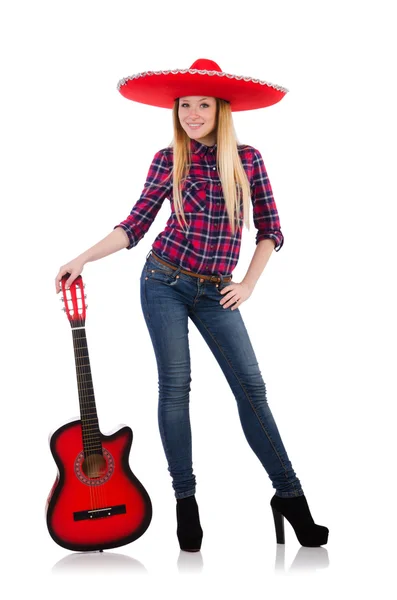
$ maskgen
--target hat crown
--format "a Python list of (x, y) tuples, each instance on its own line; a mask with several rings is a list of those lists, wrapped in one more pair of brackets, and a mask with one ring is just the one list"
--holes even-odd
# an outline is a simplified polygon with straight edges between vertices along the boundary
[(222, 72), (222, 71), (218, 64), (210, 59), (200, 58), (195, 61), (190, 67), (190, 69), (204, 70), (213, 71), (217, 71)]

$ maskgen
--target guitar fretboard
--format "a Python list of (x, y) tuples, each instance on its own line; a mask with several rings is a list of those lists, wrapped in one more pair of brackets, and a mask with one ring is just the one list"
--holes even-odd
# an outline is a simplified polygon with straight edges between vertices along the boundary
[(85, 328), (83, 323), (75, 322), (75, 327), (72, 326), (72, 330), (76, 369), (82, 431), (84, 452), (86, 457), (93, 454), (102, 454), (102, 446), (94, 393)]

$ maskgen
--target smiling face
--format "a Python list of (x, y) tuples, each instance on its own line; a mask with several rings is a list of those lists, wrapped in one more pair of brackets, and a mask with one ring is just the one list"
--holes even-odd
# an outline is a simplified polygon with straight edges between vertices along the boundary
[(213, 97), (190, 96), (179, 98), (178, 114), (181, 125), (189, 137), (207, 145), (212, 145), (216, 143), (216, 136), (215, 132), (216, 120), (216, 99)]

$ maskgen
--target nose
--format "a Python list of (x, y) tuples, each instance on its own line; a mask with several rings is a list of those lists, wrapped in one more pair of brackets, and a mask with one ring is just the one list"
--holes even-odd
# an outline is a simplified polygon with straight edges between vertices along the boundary
[(189, 117), (192, 118), (198, 118), (196, 119), (200, 118), (197, 112), (194, 108), (191, 108), (189, 112)]

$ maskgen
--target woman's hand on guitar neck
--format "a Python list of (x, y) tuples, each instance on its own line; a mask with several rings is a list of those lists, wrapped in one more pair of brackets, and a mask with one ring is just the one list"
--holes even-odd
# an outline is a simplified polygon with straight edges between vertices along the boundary
[(79, 258), (77, 258), (62, 266), (61, 267), (55, 279), (56, 293), (58, 293), (62, 290), (61, 284), (61, 280), (64, 275), (68, 273), (71, 275), (66, 282), (67, 289), (73, 282), (81, 273), (84, 267), (85, 261)]

